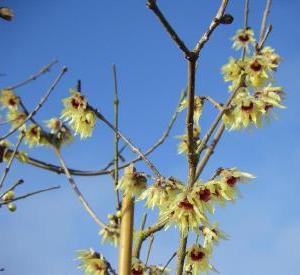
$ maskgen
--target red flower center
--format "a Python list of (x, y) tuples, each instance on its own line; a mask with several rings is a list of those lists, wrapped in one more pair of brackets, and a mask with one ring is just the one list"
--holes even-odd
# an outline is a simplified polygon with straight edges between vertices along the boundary
[(238, 38), (241, 42), (245, 43), (249, 41), (250, 38), (249, 35), (245, 34), (242, 34), (238, 36)]
[(37, 134), (38, 136), (38, 129), (39, 128), (35, 127), (31, 129), (31, 133), (36, 136)]
[(15, 99), (11, 98), (10, 98), (8, 102), (9, 105), (11, 106), (15, 106), (17, 102), (16, 101)]
[(238, 178), (233, 176), (232, 176), (228, 178), (227, 178), (226, 182), (230, 187), (234, 187), (238, 180)]
[(198, 191), (198, 193), (200, 200), (205, 201), (203, 202), (208, 202), (211, 198), (211, 193), (209, 189), (203, 189), (202, 191), (201, 189), (199, 193)]
[(186, 198), (185, 200), (180, 202), (178, 206), (181, 208), (183, 208), (187, 210), (193, 210), (193, 204), (192, 204), (189, 202), (188, 201)]
[(253, 71), (258, 72), (262, 69), (262, 65), (256, 60), (250, 65), (250, 67)]
[(136, 268), (138, 269), (134, 268), (131, 270), (131, 274), (134, 275), (142, 275), (143, 274), (143, 270), (140, 268)]
[(71, 103), (72, 106), (76, 109), (78, 109), (80, 105), (79, 99), (78, 101), (76, 98), (72, 98)]
[(273, 108), (273, 105), (271, 104), (266, 104), (264, 108), (266, 112), (267, 110), (268, 112), (268, 110)]
[(249, 102), (251, 103), (247, 106), (243, 105), (242, 104), (241, 109), (244, 111), (248, 111), (252, 110), (254, 106), (253, 102)]
[(205, 257), (205, 253), (201, 252), (202, 251), (197, 251), (193, 250), (192, 252), (191, 250), (190, 256), (193, 261), (200, 261)]

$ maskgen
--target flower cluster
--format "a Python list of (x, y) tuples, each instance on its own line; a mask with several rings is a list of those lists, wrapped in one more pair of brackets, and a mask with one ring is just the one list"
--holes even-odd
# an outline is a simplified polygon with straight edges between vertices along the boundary
[(171, 203), (179, 193), (182, 188), (183, 188), (183, 184), (171, 177), (172, 178), (166, 179), (158, 179), (149, 187), (141, 194), (140, 199), (145, 200), (147, 201), (145, 203), (147, 207), (152, 208), (156, 207), (161, 208), (165, 207)]
[(88, 108), (88, 104), (86, 98), (79, 92), (74, 90), (70, 90), (71, 95), (63, 100), (64, 109), (62, 111), (61, 118), (68, 122), (70, 126), (75, 132), (77, 134), (79, 134), (81, 139), (83, 139), (91, 136), (96, 122), (96, 117), (94, 112)]
[(145, 199), (147, 207), (152, 207), (157, 206), (159, 209), (159, 220), (166, 223), (166, 228), (172, 225), (177, 226), (184, 237), (190, 230), (194, 230), (197, 234), (201, 231), (198, 229), (204, 226), (209, 228), (210, 226), (208, 218), (208, 214), (213, 214), (215, 210), (215, 205), (220, 204), (218, 205), (224, 206), (227, 201), (234, 201), (239, 194), (238, 183), (244, 183), (254, 178), (254, 176), (248, 173), (239, 170), (235, 168), (230, 168), (226, 169), (219, 169), (218, 174), (213, 180), (206, 182), (197, 181), (191, 189), (182, 184), (175, 181), (173, 183), (168, 180), (165, 182), (157, 181), (151, 186), (141, 195), (141, 199)]
[(116, 246), (119, 244), (120, 234), (120, 224), (121, 212), (119, 211), (115, 214), (109, 214), (108, 217), (109, 221), (107, 225), (107, 227), (102, 228), (99, 233), (100, 234), (102, 238), (102, 242), (109, 242)]
[(244, 49), (244, 54), (240, 59), (230, 58), (228, 63), (221, 68), (225, 82), (231, 82), (229, 89), (231, 91), (235, 90), (241, 83), (242, 77), (246, 78), (243, 85), (238, 91), (229, 108), (225, 112), (223, 119), (225, 125), (229, 130), (246, 128), (252, 124), (257, 127), (261, 127), (264, 118), (268, 118), (271, 111), (274, 107), (280, 108), (284, 108), (282, 102), (284, 93), (282, 87), (272, 86), (274, 82), (274, 73), (277, 69), (281, 61), (280, 56), (270, 47), (264, 47), (260, 49), (253, 47), (251, 52), (249, 45), (255, 46), (254, 32), (248, 28), (243, 30), (238, 30), (236, 34), (233, 38), (234, 42), (232, 46), (236, 49)]
[(46, 121), (46, 125), (49, 130), (50, 130), (52, 143), (58, 147), (59, 147), (62, 145), (70, 143), (73, 139), (73, 137), (69, 128), (65, 125), (63, 123), (60, 119), (56, 118), (49, 119), (51, 120)]
[(131, 165), (130, 165), (124, 169), (124, 175), (120, 180), (118, 184), (117, 189), (123, 191), (124, 195), (134, 197), (139, 197), (146, 188), (147, 184), (147, 179), (144, 174), (136, 171), (136, 169), (132, 163)]
[(92, 249), (88, 249), (90, 250), (84, 250), (78, 251), (78, 255), (77, 259), (80, 261), (79, 268), (84, 271), (86, 275), (109, 275), (108, 271), (109, 265), (108, 263), (102, 255), (96, 252)]

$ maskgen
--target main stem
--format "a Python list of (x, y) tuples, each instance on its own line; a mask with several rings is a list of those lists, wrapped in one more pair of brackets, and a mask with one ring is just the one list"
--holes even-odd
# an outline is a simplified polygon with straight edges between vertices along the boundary
[[(186, 120), (187, 138), (188, 136), (187, 143), (188, 151), (187, 155), (188, 159), (188, 186), (192, 188), (195, 178), (197, 163), (197, 157), (195, 148), (194, 137), (194, 109), (195, 87), (195, 80), (196, 62), (196, 58), (192, 58), (194, 59), (188, 60), (188, 83), (187, 87), (188, 103), (188, 107)], [(187, 238), (189, 236), (181, 236), (179, 245), (177, 253), (177, 262), (176, 275), (182, 275), (183, 271), (185, 256), (186, 252)]]
[(120, 238), (119, 255), (119, 275), (131, 275), (131, 268), (132, 250), (133, 232), (134, 210), (134, 199), (128, 196), (124, 196), (122, 201), (121, 220)]

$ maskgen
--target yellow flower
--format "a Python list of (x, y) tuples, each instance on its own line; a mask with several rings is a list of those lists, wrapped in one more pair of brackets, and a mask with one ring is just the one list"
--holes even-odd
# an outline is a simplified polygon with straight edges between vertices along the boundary
[(213, 214), (214, 212), (214, 207), (212, 197), (213, 199), (213, 193), (215, 192), (215, 188), (214, 185), (208, 184), (203, 184), (202, 182), (198, 181), (194, 185), (191, 193), (194, 199), (196, 205), (199, 209), (201, 212), (205, 213), (206, 210)]
[(233, 36), (232, 40), (234, 41), (233, 46), (234, 49), (238, 50), (242, 48), (245, 48), (248, 52), (249, 48), (249, 44), (250, 44), (254, 45), (255, 43), (254, 33), (252, 29), (251, 28), (247, 28), (245, 29), (241, 29), (237, 30), (236, 34)]
[(1, 90), (0, 99), (0, 101), (4, 109), (5, 108), (17, 110), (19, 105), (20, 100), (19, 99), (12, 90)]
[(271, 85), (267, 85), (269, 86), (259, 89), (257, 89), (254, 95), (262, 104), (264, 108), (261, 110), (266, 112), (274, 107), (283, 108), (285, 108), (285, 106), (281, 104), (284, 95), (283, 88), (281, 87), (272, 87)]
[(73, 120), (79, 114), (85, 110), (86, 110), (87, 106), (87, 101), (85, 97), (80, 93), (72, 89), (70, 90), (71, 96), (66, 98), (62, 100), (64, 107), (61, 117), (67, 120)]
[(61, 146), (61, 145), (70, 143), (73, 139), (73, 137), (69, 128), (64, 125), (60, 119), (56, 118), (49, 119), (51, 120), (46, 121), (46, 126), (50, 129), (50, 133), (52, 134), (54, 138), (53, 143), (57, 144), (55, 145), (59, 147)]
[[(203, 102), (204, 102), (203, 98), (199, 96), (195, 96), (194, 101), (194, 122), (197, 124), (199, 124), (199, 120), (202, 114), (203, 108)], [(185, 99), (183, 99), (178, 109), (179, 113), (188, 107), (188, 101), (186, 97)]]
[(201, 231), (204, 237), (204, 248), (211, 254), (214, 246), (219, 244), (220, 240), (228, 240), (228, 236), (222, 231), (220, 230), (216, 224), (215, 225), (209, 226), (205, 226), (201, 227)]
[(69, 122), (70, 127), (75, 131), (75, 134), (79, 134), (81, 139), (83, 139), (91, 136), (93, 132), (93, 130), (95, 126), (96, 120), (96, 116), (94, 112), (90, 110), (85, 110), (87, 111), (81, 112), (79, 116), (74, 117), (74, 119)]
[(198, 230), (199, 226), (207, 223), (207, 218), (204, 212), (201, 211), (195, 203), (193, 195), (189, 193), (185, 190), (175, 198), (173, 202), (170, 203), (168, 207), (160, 209), (160, 214), (159, 221), (167, 221), (166, 228), (167, 228), (173, 224), (180, 229), (182, 236), (186, 236), (189, 230)]
[[(188, 143), (188, 138), (187, 134), (184, 135), (175, 137), (177, 138), (181, 140), (181, 141), (178, 146), (178, 154), (182, 154), (182, 153), (186, 154), (188, 150), (188, 146), (187, 141)], [(196, 146), (200, 145), (201, 141), (199, 137), (200, 133), (200, 129), (199, 127), (195, 127), (194, 129), (193, 136), (194, 142), (196, 145)]]
[(240, 171), (236, 168), (231, 168), (229, 169), (223, 169), (220, 174), (218, 183), (220, 187), (218, 191), (220, 196), (224, 198), (225, 200), (232, 201), (236, 199), (236, 197), (239, 193), (239, 191), (237, 187), (237, 183), (246, 183), (255, 178), (252, 174)]
[(74, 130), (76, 134), (79, 134), (81, 139), (86, 138), (91, 136), (96, 122), (96, 118), (95, 113), (91, 110), (87, 110), (87, 101), (85, 97), (80, 93), (76, 91), (70, 90), (71, 96), (67, 98), (63, 99), (64, 108), (62, 112), (61, 118), (69, 122), (70, 127)]
[(102, 236), (102, 242), (109, 242), (116, 246), (119, 244), (120, 234), (120, 216), (112, 214), (109, 214), (108, 217), (109, 221), (107, 226), (100, 230), (99, 234)]
[(237, 85), (240, 81), (240, 78), (244, 72), (246, 64), (246, 63), (244, 60), (240, 59), (235, 59), (231, 57), (228, 63), (222, 66), (222, 69), (221, 69), (223, 76), (225, 82), (232, 82), (232, 84), (229, 88), (230, 91), (232, 91)]
[(249, 94), (247, 90), (243, 89), (233, 100), (231, 108), (226, 110), (222, 118), (224, 123), (226, 127), (230, 130), (240, 129), (248, 127), (250, 125), (254, 125), (257, 127), (261, 127), (262, 123), (262, 117), (264, 112), (263, 103), (253, 96)]
[(24, 123), (27, 117), (27, 115), (23, 112), (18, 111), (14, 109), (9, 109), (8, 113), (7, 114), (7, 119), (11, 124), (11, 129), (14, 129), (18, 127)]
[(6, 140), (1, 140), (0, 143), (0, 164), (3, 160), (6, 161), (7, 159), (7, 155), (8, 149), (10, 145), (10, 142)]
[(90, 250), (84, 250), (78, 251), (78, 255), (77, 259), (81, 261), (80, 265), (79, 263), (79, 268), (83, 270), (84, 271), (86, 275), (108, 275), (108, 268), (109, 266), (107, 262), (102, 255), (96, 252), (92, 249), (88, 249)]
[(269, 67), (273, 70), (276, 70), (280, 63), (282, 59), (275, 51), (273, 48), (269, 47), (265, 47), (260, 51), (260, 55), (264, 57), (267, 62)]
[(153, 185), (149, 187), (141, 194), (140, 199), (142, 200), (146, 199), (146, 206), (150, 208), (159, 207), (167, 207), (169, 203), (173, 201), (179, 192), (183, 185), (174, 179), (172, 178), (168, 178), (170, 179), (160, 179), (156, 181)]
[(255, 87), (259, 87), (263, 86), (266, 82), (271, 80), (271, 77), (270, 72), (273, 68), (263, 56), (259, 55), (258, 55), (248, 59), (247, 60), (247, 64), (246, 71), (247, 75), (246, 80), (247, 84), (252, 86)]
[(146, 275), (147, 273), (147, 269), (145, 265), (145, 264), (142, 263), (139, 259), (135, 258), (132, 259), (132, 263), (131, 274), (134, 275)]
[(15, 195), (14, 191), (12, 190), (6, 193), (5, 194), (4, 196), (3, 194), (2, 200), (5, 202), (9, 201), (13, 199), (14, 199)]
[(123, 191), (124, 195), (134, 197), (139, 197), (146, 188), (147, 179), (143, 173), (136, 172), (136, 170), (133, 164), (131, 164), (131, 165), (125, 168), (124, 171), (124, 175), (120, 180), (118, 184), (117, 189)]
[(36, 146), (47, 145), (49, 144), (46, 134), (43, 131), (39, 126), (35, 124), (31, 124), (26, 130), (25, 135), (25, 141), (29, 146), (30, 147)]
[(203, 273), (208, 275), (210, 271), (213, 270), (215, 271), (214, 267), (209, 263), (209, 258), (210, 256), (209, 251), (200, 245), (195, 244), (193, 245), (187, 249), (187, 256), (185, 266), (185, 270), (188, 272), (193, 275), (198, 275)]

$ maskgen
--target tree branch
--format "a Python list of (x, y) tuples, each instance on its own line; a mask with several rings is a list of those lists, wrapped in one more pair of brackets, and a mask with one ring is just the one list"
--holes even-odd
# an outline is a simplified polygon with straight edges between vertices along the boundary
[(34, 80), (35, 80), (40, 76), (45, 73), (49, 72), (51, 67), (59, 62), (57, 61), (59, 60), (54, 60), (47, 65), (43, 67), (36, 73), (31, 76), (27, 79), (13, 85), (3, 88), (3, 90), (13, 90), (23, 86)]
[(183, 41), (175, 31), (171, 25), (169, 23), (163, 14), (160, 10), (156, 2), (156, 0), (148, 0), (147, 3), (148, 8), (153, 11), (171, 38), (177, 45), (180, 49), (185, 55), (187, 57), (189, 57), (191, 53), (190, 54), (190, 50), (187, 47)]

